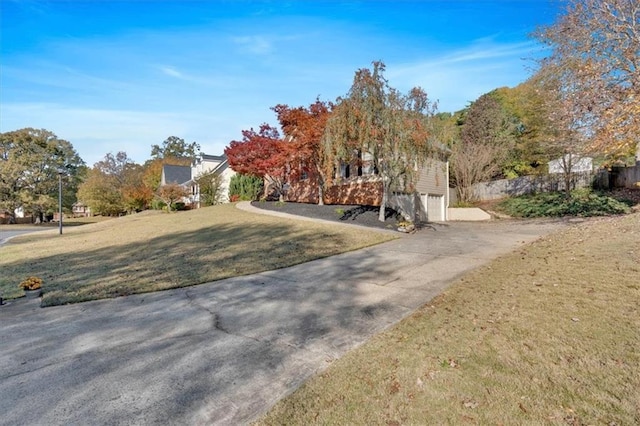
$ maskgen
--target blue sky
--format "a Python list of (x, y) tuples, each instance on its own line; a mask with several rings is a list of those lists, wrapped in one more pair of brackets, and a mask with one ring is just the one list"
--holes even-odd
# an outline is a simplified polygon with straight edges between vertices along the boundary
[(270, 108), (280, 103), (292, 106), (309, 105), (319, 96), (321, 100), (334, 100), (348, 91), (356, 69), (371, 67), (371, 61), (382, 60), (387, 66), (386, 76), (391, 86), (404, 91), (418, 85), (428, 92), (430, 99), (439, 101), (439, 111), (457, 111), (484, 93), (501, 86), (514, 86), (528, 78), (533, 62), (525, 59), (540, 56), (542, 48), (528, 37), (537, 26), (552, 23), (562, 8), (557, 0), (289, 1), (121, 0), (49, 0), (0, 0), (0, 133), (25, 127), (44, 128), (71, 142), (89, 166), (102, 158), (106, 153), (124, 151), (136, 162), (142, 163), (150, 157), (151, 144), (161, 144), (169, 135), (200, 143), (204, 153), (219, 155), (231, 140), (241, 140), (241, 131), (264, 123), (278, 124)]

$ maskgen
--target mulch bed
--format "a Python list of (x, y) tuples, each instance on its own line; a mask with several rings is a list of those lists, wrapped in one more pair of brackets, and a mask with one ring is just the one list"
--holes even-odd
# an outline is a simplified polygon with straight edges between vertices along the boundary
[(264, 201), (255, 201), (251, 203), (254, 207), (262, 209), (276, 211), (311, 218), (321, 219), (329, 221), (355, 224), (369, 227), (395, 230), (400, 219), (400, 216), (395, 210), (386, 208), (385, 222), (378, 221), (379, 207), (373, 206), (351, 205), (321, 205), (304, 203)]
[(611, 191), (611, 196), (619, 200), (625, 200), (635, 204), (636, 205), (640, 205), (640, 189), (622, 188), (618, 188)]
[[(263, 209), (282, 212), (305, 217), (321, 219), (335, 222), (350, 223), (369, 227), (395, 230), (401, 217), (395, 210), (387, 208), (385, 223), (378, 220), (379, 207), (374, 206), (354, 205), (322, 205), (302, 203), (269, 201), (253, 201), (251, 204), (255, 207)], [(636, 206), (640, 206), (640, 190), (632, 189), (616, 189), (609, 194), (618, 199), (625, 199), (636, 203)], [(478, 206), (485, 209), (491, 210), (499, 200), (486, 202)]]

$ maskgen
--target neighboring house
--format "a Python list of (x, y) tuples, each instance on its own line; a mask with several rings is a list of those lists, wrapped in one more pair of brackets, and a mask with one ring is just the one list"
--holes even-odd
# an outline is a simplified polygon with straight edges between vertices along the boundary
[(220, 190), (222, 195), (220, 201), (224, 203), (229, 202), (229, 185), (232, 176), (236, 174), (229, 166), (226, 155), (217, 156), (213, 155), (202, 154), (192, 163), (191, 170), (191, 178), (189, 182), (191, 189), (191, 195), (190, 197), (193, 208), (200, 208), (200, 189), (196, 180), (201, 176), (208, 173), (214, 173), (221, 177)]
[(161, 181), (160, 185), (175, 184), (181, 185), (188, 189), (190, 195), (184, 199), (185, 204), (189, 205), (193, 208), (200, 208), (200, 189), (197, 180), (202, 175), (213, 172), (221, 177), (221, 184), (222, 202), (229, 202), (228, 193), (230, 179), (235, 173), (229, 166), (225, 155), (220, 156), (202, 154), (189, 166), (163, 165)]
[(574, 154), (565, 154), (563, 157), (553, 160), (548, 163), (549, 174), (560, 174), (565, 173), (566, 169), (570, 167), (570, 173), (581, 173), (593, 171), (593, 160), (591, 157), (581, 156)]
[[(446, 151), (441, 153), (440, 158), (432, 158), (416, 168), (418, 176), (413, 194), (395, 194), (390, 197), (390, 207), (402, 205), (404, 211), (413, 212), (416, 220), (427, 221), (446, 221), (449, 204), (449, 165)], [(381, 178), (374, 169), (369, 154), (362, 153), (359, 161), (349, 164), (341, 164), (336, 169), (336, 183), (324, 189), (324, 204), (347, 205), (380, 205), (382, 197), (382, 185)], [(289, 178), (285, 197), (286, 201), (309, 203), (318, 203), (319, 197), (318, 178), (311, 173), (304, 173), (297, 179)]]
[(73, 204), (72, 209), (72, 213), (73, 217), (87, 217), (91, 216), (91, 209), (83, 203), (81, 202), (77, 202)]
[(5, 209), (0, 209), (0, 224), (7, 224), (11, 222), (14, 218), (10, 213), (10, 211)]
[(20, 224), (24, 224), (33, 223), (33, 217), (30, 215), (26, 215), (22, 207), (19, 207), (14, 210), (14, 214), (12, 216), (10, 210), (0, 209), (0, 224), (7, 224), (11, 223)]
[(163, 164), (160, 186), (164, 186), (170, 184), (186, 185), (191, 179), (191, 166), (184, 166), (164, 164)]
[(23, 207), (21, 205), (14, 210), (15, 218), (25, 218), (25, 212)]

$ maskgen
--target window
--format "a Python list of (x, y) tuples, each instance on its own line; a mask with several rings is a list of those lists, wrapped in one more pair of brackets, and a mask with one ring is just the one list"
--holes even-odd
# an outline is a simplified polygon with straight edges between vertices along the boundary
[(350, 176), (350, 165), (345, 163), (341, 163), (340, 168), (340, 176), (341, 178), (348, 179)]

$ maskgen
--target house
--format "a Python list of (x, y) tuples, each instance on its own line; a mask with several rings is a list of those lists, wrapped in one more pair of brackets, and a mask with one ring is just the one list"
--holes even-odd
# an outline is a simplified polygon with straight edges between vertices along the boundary
[(570, 168), (570, 173), (584, 173), (593, 171), (593, 158), (585, 156), (580, 156), (576, 154), (565, 154), (563, 157), (549, 161), (548, 166), (549, 174), (562, 174)]
[(191, 193), (190, 200), (193, 207), (200, 208), (200, 189), (197, 183), (197, 179), (201, 176), (208, 173), (214, 173), (221, 178), (220, 185), (221, 197), (220, 202), (225, 203), (229, 202), (229, 187), (231, 178), (236, 174), (229, 166), (227, 158), (224, 154), (220, 156), (203, 154), (203, 153), (192, 163), (191, 170), (191, 178), (189, 182), (191, 189)]
[(34, 220), (31, 214), (26, 214), (22, 206), (21, 206), (13, 210), (13, 216), (9, 210), (5, 209), (0, 209), (0, 224), (26, 224), (33, 223)]
[(191, 179), (191, 166), (184, 166), (164, 164), (162, 170), (160, 186), (164, 186), (170, 184), (186, 185)]
[[(417, 179), (413, 193), (394, 193), (390, 198), (390, 207), (413, 213), (413, 220), (428, 221), (446, 221), (448, 216), (449, 198), (449, 166), (447, 149), (442, 149), (440, 153), (416, 167)], [(368, 205), (379, 206), (382, 199), (382, 183), (381, 178), (373, 167), (370, 155), (366, 153), (359, 153), (359, 159), (349, 164), (343, 163), (336, 167), (335, 183), (325, 188), (323, 200), (325, 204), (346, 205)], [(284, 200), (292, 202), (318, 203), (319, 197), (319, 180), (312, 172), (298, 173), (299, 178), (289, 178)]]
[(87, 217), (91, 216), (91, 210), (88, 206), (81, 202), (77, 202), (72, 205), (72, 214), (74, 218), (77, 217)]
[(448, 209), (450, 204), (449, 191), (449, 161), (445, 155), (440, 158), (431, 158), (418, 167), (418, 179), (415, 188), (416, 195), (419, 199), (418, 208), (418, 218), (423, 221), (439, 222), (448, 220)]
[(191, 166), (163, 165), (161, 180), (160, 185), (175, 184), (181, 185), (189, 190), (189, 196), (182, 201), (193, 208), (197, 208), (201, 207), (200, 198), (200, 189), (197, 180), (199, 177), (212, 172), (221, 177), (221, 202), (229, 202), (228, 194), (230, 179), (235, 173), (229, 166), (226, 156), (209, 155), (201, 153), (191, 165)]

